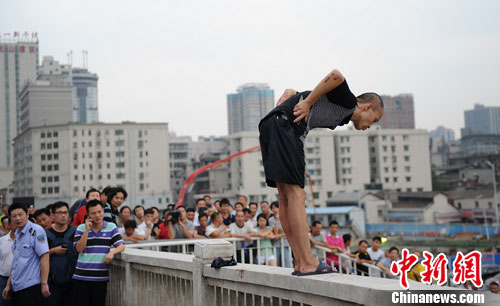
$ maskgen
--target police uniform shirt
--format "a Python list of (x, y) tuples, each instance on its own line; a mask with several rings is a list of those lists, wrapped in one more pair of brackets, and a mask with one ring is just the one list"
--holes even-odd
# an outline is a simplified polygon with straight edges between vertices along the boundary
[(44, 254), (49, 252), (48, 244), (45, 230), (40, 226), (28, 221), (27, 223), (21, 232), (16, 231), (15, 239), (12, 247), (12, 251), (14, 258), (11, 271), (12, 275), (11, 284), (14, 292), (19, 291), (24, 289), (41, 283), (40, 257)]

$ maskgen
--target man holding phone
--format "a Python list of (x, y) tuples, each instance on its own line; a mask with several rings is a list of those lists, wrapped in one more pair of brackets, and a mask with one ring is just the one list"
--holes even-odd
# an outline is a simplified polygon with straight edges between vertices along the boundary
[(108, 264), (113, 260), (114, 255), (118, 254), (124, 251), (125, 247), (123, 239), (119, 233), (118, 229), (114, 223), (104, 221), (104, 208), (102, 203), (97, 200), (93, 200), (87, 203), (87, 208), (88, 216), (84, 224), (79, 225), (75, 233), (74, 242), (76, 249), (79, 254), (75, 271), (73, 276), (74, 282), (74, 288), (78, 293), (78, 298), (73, 301), (76, 306), (91, 306), (105, 305), (107, 290), (107, 283), (109, 280), (109, 268)]
[(51, 295), (48, 302), (49, 306), (60, 306), (69, 305), (71, 301), (71, 295), (73, 286), (73, 282), (72, 278), (76, 263), (77, 253), (73, 244), (76, 226), (68, 226), (69, 212), (69, 205), (64, 202), (56, 202), (51, 207), (51, 211), (54, 218), (54, 223), (50, 229), (46, 230), (49, 245), (50, 263), (49, 286), (51, 291)]

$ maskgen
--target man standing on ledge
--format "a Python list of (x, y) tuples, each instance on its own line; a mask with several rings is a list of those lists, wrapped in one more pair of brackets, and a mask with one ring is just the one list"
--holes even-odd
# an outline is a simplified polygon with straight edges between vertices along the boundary
[(338, 126), (346, 124), (352, 121), (356, 129), (361, 130), (367, 129), (382, 118), (384, 112), (382, 99), (376, 93), (366, 93), (356, 97), (351, 92), (343, 75), (337, 70), (332, 70), (316, 87), (313, 91), (299, 92), (291, 89), (287, 89), (275, 108), (260, 121), (259, 125), (261, 149), (267, 185), (278, 189), (280, 208), (280, 220), (295, 257), (295, 273), (299, 276), (332, 272), (332, 268), (313, 256), (308, 237), (308, 227), (305, 209), (304, 175), (305, 171), (304, 143), (307, 133), (314, 128), (325, 128), (334, 129)]

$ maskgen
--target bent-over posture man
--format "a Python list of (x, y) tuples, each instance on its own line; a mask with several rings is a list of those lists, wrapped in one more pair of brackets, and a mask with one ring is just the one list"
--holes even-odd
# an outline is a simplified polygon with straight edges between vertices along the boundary
[(331, 268), (313, 256), (308, 237), (308, 227), (305, 210), (304, 176), (305, 172), (304, 145), (305, 137), (312, 128), (325, 128), (334, 129), (338, 126), (352, 121), (356, 129), (365, 130), (383, 117), (383, 103), (379, 95), (372, 93), (366, 93), (356, 97), (351, 92), (343, 75), (337, 70), (332, 70), (316, 87), (313, 91), (299, 92), (288, 88), (278, 102), (277, 106), (259, 122), (260, 141), (267, 186), (278, 188), (280, 208), (280, 216), (283, 228), (290, 244), (295, 258), (295, 274), (300, 275), (306, 275), (332, 272)]

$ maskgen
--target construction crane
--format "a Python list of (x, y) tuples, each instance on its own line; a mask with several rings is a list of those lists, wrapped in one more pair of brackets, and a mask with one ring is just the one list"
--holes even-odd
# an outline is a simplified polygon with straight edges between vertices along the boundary
[[(205, 166), (198, 169), (191, 173), (188, 177), (183, 184), (178, 200), (175, 207), (183, 206), (183, 200), (187, 191), (190, 186), (195, 183), (195, 178), (200, 174), (207, 171), (217, 167), (235, 158), (254, 151), (260, 149), (260, 145), (259, 145), (240, 152), (234, 154)], [(312, 204), (314, 212), (314, 217), (316, 220), (316, 208), (314, 195), (314, 191), (312, 181), (310, 174), (306, 170), (305, 175), (308, 179), (312, 200)]]
[(183, 184), (178, 200), (175, 207), (183, 206), (183, 200), (187, 190), (190, 185), (194, 184), (196, 176), (202, 173), (219, 166), (223, 164), (232, 160), (232, 159), (254, 151), (260, 149), (260, 145), (259, 145), (240, 152), (234, 154), (205, 166), (201, 167), (190, 174)]

